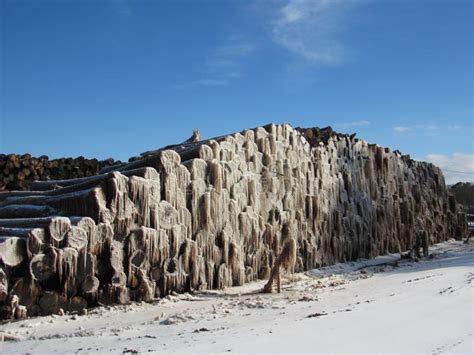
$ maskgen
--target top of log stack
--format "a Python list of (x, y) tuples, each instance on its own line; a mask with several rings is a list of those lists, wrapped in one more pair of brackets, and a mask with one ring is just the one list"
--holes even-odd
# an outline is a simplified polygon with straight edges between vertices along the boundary
[[(123, 173), (132, 170), (148, 167), (158, 168), (161, 164), (163, 152), (168, 151), (172, 151), (176, 152), (180, 159), (180, 163), (199, 157), (201, 146), (211, 144), (211, 142), (220, 142), (237, 133), (200, 140), (200, 136), (199, 131), (193, 129), (193, 134), (191, 138), (179, 144), (170, 145), (154, 150), (147, 151), (129, 159), (128, 163), (124, 163), (110, 159), (100, 162), (95, 159), (100, 169), (95, 174), (84, 176), (82, 173), (79, 178), (76, 174), (72, 174), (71, 178), (51, 179), (50, 178), (31, 181), (24, 189), (31, 190), (28, 192), (0, 192), (0, 202), (11, 196), (20, 196), (24, 195), (29, 196), (33, 193), (65, 188), (78, 184), (85, 185), (89, 182), (94, 183), (98, 177), (115, 171)], [(327, 145), (330, 139), (348, 139), (355, 142), (360, 141), (354, 136), (357, 134), (347, 134), (336, 132), (329, 126), (321, 128), (317, 127), (308, 128), (298, 127), (294, 128), (304, 137), (311, 147), (316, 147), (320, 145)], [(48, 157), (33, 158), (28, 154), (20, 156), (14, 155), (1, 155), (0, 158), (13, 159), (14, 161), (23, 159), (29, 159), (47, 161)], [(54, 166), (59, 161), (65, 164), (68, 162), (74, 165), (84, 161), (89, 162), (83, 156), (75, 159), (69, 158), (65, 158), (52, 161)], [(276, 125), (271, 123), (261, 127), (271, 134), (275, 128)], [(414, 164), (409, 155), (401, 156), (400, 151), (394, 151), (410, 164)], [(249, 130), (245, 130), (239, 133), (243, 134)], [(389, 152), (389, 147), (384, 149)]]

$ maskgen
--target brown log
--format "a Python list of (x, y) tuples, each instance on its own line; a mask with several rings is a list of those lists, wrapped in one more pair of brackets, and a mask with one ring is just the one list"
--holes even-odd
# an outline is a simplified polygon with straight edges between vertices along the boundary
[(83, 297), (77, 296), (73, 297), (67, 301), (66, 308), (68, 312), (74, 313), (83, 311), (87, 306), (87, 302)]
[(65, 309), (67, 305), (67, 301), (66, 301), (65, 297), (54, 291), (44, 291), (39, 301), (39, 305), (41, 309), (43, 315), (59, 314), (60, 309)]

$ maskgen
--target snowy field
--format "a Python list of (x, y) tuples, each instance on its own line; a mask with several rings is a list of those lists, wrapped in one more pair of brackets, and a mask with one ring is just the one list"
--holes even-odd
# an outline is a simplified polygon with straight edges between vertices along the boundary
[(272, 352), (353, 353), (426, 353), (430, 354), (453, 353), (473, 354), (474, 244), (451, 241), (431, 247), (432, 258), (418, 262), (399, 260), (397, 255), (382, 256), (374, 260), (340, 264), (294, 276), (285, 280), (281, 294), (258, 294), (264, 283), (258, 282), (221, 291), (179, 295), (172, 295), (154, 304), (141, 304), (93, 309), (86, 315), (49, 316), (0, 325), (0, 336), (10, 341), (0, 342), (0, 353), (145, 353), (149, 352), (256, 353)]

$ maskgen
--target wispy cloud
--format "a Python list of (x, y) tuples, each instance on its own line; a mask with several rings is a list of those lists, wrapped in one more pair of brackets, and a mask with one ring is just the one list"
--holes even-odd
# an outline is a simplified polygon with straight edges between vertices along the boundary
[(424, 135), (433, 136), (437, 136), (439, 133), (439, 126), (431, 124), (419, 124), (414, 127), (420, 132), (424, 134)]
[(114, 9), (119, 15), (124, 16), (130, 16), (132, 12), (131, 9), (129, 0), (111, 0), (111, 3)]
[(344, 122), (336, 124), (335, 123), (335, 127), (342, 128), (346, 128), (357, 127), (366, 126), (370, 125), (370, 122), (366, 120), (357, 120), (359, 121)]
[(393, 129), (394, 133), (399, 136), (404, 135), (416, 135), (435, 136), (439, 135), (441, 127), (435, 124), (416, 124), (412, 126), (394, 126)]
[(453, 131), (458, 131), (462, 129), (463, 128), (459, 125), (453, 124), (455, 125), (450, 125), (448, 128), (448, 130)]
[(416, 128), (427, 131), (434, 131), (439, 129), (440, 128), (436, 125), (430, 124), (418, 124), (414, 126), (416, 127)]
[(406, 134), (412, 131), (412, 128), (404, 126), (397, 126), (393, 127), (393, 129), (396, 134)]
[(344, 59), (347, 50), (341, 38), (340, 34), (348, 28), (350, 10), (361, 3), (361, 1), (335, 0), (289, 0), (281, 7), (276, 11), (276, 17), (271, 24), (271, 36), (274, 41), (295, 55), (311, 62), (320, 63), (331, 64), (339, 62)]
[(432, 163), (437, 166), (441, 168), (445, 177), (446, 183), (453, 184), (460, 181), (468, 182), (474, 182), (474, 154), (455, 153), (451, 155), (429, 154), (427, 155), (425, 160)]
[(188, 82), (189, 83), (179, 84), (175, 85), (175, 88), (179, 89), (183, 89), (192, 87), (197, 86), (217, 87), (221, 87), (226, 86), (229, 84), (229, 80), (225, 79), (220, 79), (202, 78), (204, 79), (200, 79)]
[(194, 86), (200, 86), (219, 87), (228, 85), (233, 81), (243, 76), (243, 61), (254, 52), (255, 48), (252, 42), (247, 41), (239, 36), (231, 36), (227, 43), (214, 49), (205, 61), (200, 70), (202, 77), (199, 79), (191, 81), (189, 83), (177, 85), (176, 88), (182, 88)]

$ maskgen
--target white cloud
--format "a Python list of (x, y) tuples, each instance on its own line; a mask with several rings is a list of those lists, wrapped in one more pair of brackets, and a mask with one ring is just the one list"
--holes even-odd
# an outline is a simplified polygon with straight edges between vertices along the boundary
[(348, 10), (358, 3), (361, 1), (334, 0), (288, 0), (284, 6), (278, 9), (276, 17), (272, 22), (271, 27), (271, 36), (274, 41), (292, 53), (308, 61), (320, 63), (336, 63), (342, 60), (346, 53), (346, 49), (339, 36), (339, 34), (347, 28), (349, 21)]
[(366, 120), (360, 120), (358, 121), (346, 122), (335, 124), (335, 127), (344, 128), (357, 127), (366, 126), (370, 125), (370, 122)]
[(428, 154), (425, 160), (441, 168), (443, 172), (447, 184), (453, 184), (460, 181), (468, 182), (474, 182), (474, 154), (453, 153), (455, 154), (450, 155)]
[(413, 130), (409, 127), (403, 126), (396, 126), (392, 129), (398, 134), (405, 134), (410, 132)]

